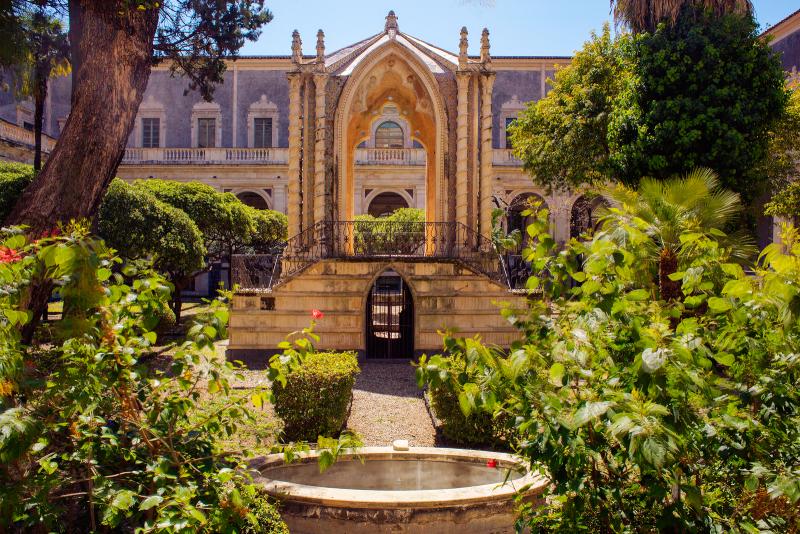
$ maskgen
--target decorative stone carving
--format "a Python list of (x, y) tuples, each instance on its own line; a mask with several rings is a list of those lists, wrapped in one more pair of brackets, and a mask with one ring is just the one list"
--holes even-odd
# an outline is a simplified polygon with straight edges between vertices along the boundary
[(325, 59), (325, 45), (324, 40), (325, 36), (323, 30), (319, 28), (317, 35), (317, 40), (316, 51), (317, 55), (316, 59), (316, 63), (324, 67)]
[(485, 27), (482, 33), (481, 42), (481, 50), (480, 59), (481, 63), (486, 64), (491, 63), (490, 48), (489, 30)]
[(390, 10), (386, 18), (385, 30), (389, 35), (390, 37), (394, 38), (399, 31), (398, 20), (397, 16), (393, 10)]
[(288, 167), (288, 201), (287, 205), (288, 235), (292, 237), (300, 233), (301, 227), (300, 198), (301, 185), (300, 180), (301, 116), (301, 98), (300, 89), (302, 81), (299, 74), (293, 73), (288, 76), (290, 89), (289, 94), (289, 144)]
[(464, 26), (461, 30), (460, 36), (459, 51), (459, 69), (462, 70), (466, 69), (468, 60), (468, 29)]
[(292, 36), (292, 62), (297, 66), (301, 65), (302, 59), (302, 41), (298, 30), (294, 29)]
[(491, 235), (491, 220), (493, 189), (492, 179), (493, 159), (492, 136), (492, 96), (495, 74), (491, 73), (482, 76), (481, 85), (481, 157), (480, 180), (480, 192), (479, 201), (480, 223), (479, 232), (485, 235)]

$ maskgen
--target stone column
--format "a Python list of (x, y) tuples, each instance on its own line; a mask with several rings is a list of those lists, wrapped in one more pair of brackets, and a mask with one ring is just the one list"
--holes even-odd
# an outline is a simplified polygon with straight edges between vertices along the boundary
[(457, 126), (456, 196), (456, 222), (468, 225), (468, 158), (469, 154), (468, 145), (469, 86), (470, 76), (468, 72), (457, 72), (458, 93)]
[(312, 76), (304, 75), (303, 80), (303, 93), (302, 104), (303, 108), (301, 173), (302, 179), (302, 226), (303, 230), (314, 225), (315, 194), (314, 190), (315, 170), (316, 166), (315, 157), (315, 111), (314, 84)]
[(479, 232), (486, 236), (490, 235), (491, 229), (492, 195), (493, 191), (492, 176), (493, 157), (492, 136), (492, 124), (493, 120), (492, 109), (492, 95), (495, 73), (487, 73), (482, 76), (481, 121), (481, 157), (479, 207), (480, 214), (479, 219), (480, 223)]
[(325, 220), (328, 200), (326, 193), (326, 164), (325, 157), (326, 135), (326, 87), (328, 79), (328, 74), (315, 74), (314, 78), (316, 99), (315, 106), (316, 123), (314, 185), (314, 222), (319, 223)]
[(301, 190), (301, 163), (300, 159), (301, 151), (301, 85), (302, 81), (300, 73), (290, 73), (288, 77), (290, 90), (289, 95), (289, 140), (288, 163), (288, 202), (287, 207), (288, 231), (289, 239), (299, 234), (301, 230), (300, 194)]

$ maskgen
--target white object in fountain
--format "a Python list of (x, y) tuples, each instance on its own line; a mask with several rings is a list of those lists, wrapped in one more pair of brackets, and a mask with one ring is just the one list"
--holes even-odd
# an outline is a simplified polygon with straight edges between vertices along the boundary
[(392, 446), (393, 450), (398, 451), (408, 451), (410, 447), (409, 445), (409, 441), (407, 440), (398, 439), (393, 441)]

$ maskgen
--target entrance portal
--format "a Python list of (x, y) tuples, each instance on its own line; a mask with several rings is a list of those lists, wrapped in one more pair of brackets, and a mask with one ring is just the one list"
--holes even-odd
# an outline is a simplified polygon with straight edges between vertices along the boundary
[(413, 341), (414, 330), (413, 303), (411, 292), (402, 277), (393, 270), (388, 270), (376, 280), (367, 299), (366, 314), (366, 341), (367, 359), (413, 358)]

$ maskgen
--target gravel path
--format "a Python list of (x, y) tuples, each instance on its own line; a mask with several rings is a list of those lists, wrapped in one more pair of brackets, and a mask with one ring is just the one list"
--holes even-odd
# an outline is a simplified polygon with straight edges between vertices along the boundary
[(381, 363), (372, 361), (363, 364), (354, 388), (353, 404), (347, 426), (361, 436), (366, 446), (389, 446), (394, 439), (407, 439), (412, 446), (435, 446), (435, 431), (423, 400), (422, 391), (417, 387), (412, 365), (404, 363)]

